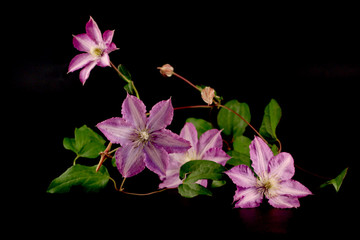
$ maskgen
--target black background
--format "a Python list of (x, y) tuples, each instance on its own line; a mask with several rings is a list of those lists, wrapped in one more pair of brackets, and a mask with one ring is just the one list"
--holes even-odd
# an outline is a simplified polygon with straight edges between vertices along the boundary
[[(355, 6), (321, 5), (279, 5), (211, 3), (163, 2), (150, 3), (136, 2), (100, 2), (76, 3), (27, 3), (11, 7), (11, 17), (2, 23), (11, 26), (7, 36), (8, 45), (2, 46), (10, 51), (11, 69), (10, 98), (4, 97), (3, 108), (6, 113), (5, 122), (11, 133), (7, 140), (10, 147), (5, 151), (11, 154), (2, 163), (10, 193), (4, 195), (13, 211), (8, 222), (12, 225), (26, 226), (27, 233), (46, 235), (49, 228), (53, 234), (70, 234), (71, 230), (79, 234), (126, 234), (167, 237), (166, 232), (185, 237), (194, 234), (210, 236), (214, 234), (267, 234), (317, 234), (352, 233), (357, 209), (354, 163), (357, 158), (358, 115), (357, 86), (360, 77), (359, 14), (353, 11)], [(174, 190), (147, 197), (133, 197), (114, 192), (111, 185), (99, 194), (74, 193), (62, 195), (51, 195), (45, 193), (50, 182), (71, 166), (74, 155), (62, 147), (62, 138), (73, 137), (74, 129), (85, 124), (93, 128), (99, 122), (114, 116), (120, 116), (121, 104), (126, 96), (122, 82), (113, 69), (96, 67), (83, 87), (79, 81), (77, 72), (67, 74), (68, 63), (79, 52), (72, 46), (72, 34), (85, 33), (85, 25), (91, 15), (102, 30), (115, 29), (114, 42), (121, 49), (110, 54), (113, 64), (124, 64), (129, 70), (148, 110), (157, 102), (172, 97), (173, 107), (203, 104), (198, 93), (179, 79), (162, 77), (156, 68), (170, 62), (175, 71), (195, 83), (212, 86), (226, 101), (236, 99), (249, 104), (252, 116), (251, 122), (256, 128), (260, 127), (265, 106), (273, 97), (280, 104), (283, 114), (277, 133), (283, 145), (283, 150), (292, 154), (297, 165), (324, 176), (334, 177), (346, 167), (351, 167), (339, 193), (330, 187), (319, 190), (319, 185), (325, 181), (298, 170), (293, 178), (307, 185), (315, 195), (301, 199), (300, 209), (285, 210), (273, 209), (265, 203), (258, 209), (233, 209), (232, 198), (235, 188), (230, 184), (214, 192), (214, 197), (182, 198)], [(127, 180), (125, 186), (129, 192), (148, 192), (154, 190), (160, 181), (152, 172), (145, 171), (139, 175)], [(217, 113), (206, 110), (178, 110), (169, 129), (178, 133), (187, 117), (199, 117), (211, 120)], [(78, 159), (79, 163), (95, 165), (98, 161)], [(111, 174), (120, 183), (121, 176), (115, 171)], [(245, 134), (251, 138), (254, 134), (249, 128)], [(9, 96), (8, 88), (3, 88), (3, 96)]]

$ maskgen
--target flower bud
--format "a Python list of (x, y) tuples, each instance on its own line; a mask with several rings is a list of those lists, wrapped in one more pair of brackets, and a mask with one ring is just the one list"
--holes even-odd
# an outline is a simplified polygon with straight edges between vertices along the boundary
[(164, 64), (166, 65), (161, 66), (163, 67), (159, 67), (156, 69), (160, 69), (160, 73), (165, 77), (165, 76), (170, 77), (173, 75), (174, 68), (169, 64)]
[(211, 105), (213, 103), (213, 99), (215, 96), (215, 91), (214, 89), (209, 87), (205, 87), (205, 88), (201, 90), (201, 96), (204, 101), (209, 105)]

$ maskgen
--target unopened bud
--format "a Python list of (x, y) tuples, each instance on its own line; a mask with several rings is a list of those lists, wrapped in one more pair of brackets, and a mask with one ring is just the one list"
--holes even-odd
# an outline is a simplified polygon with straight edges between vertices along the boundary
[(213, 103), (213, 99), (215, 96), (215, 91), (214, 89), (209, 87), (205, 87), (205, 88), (201, 90), (201, 96), (204, 101), (209, 105), (211, 105)]
[(171, 77), (173, 75), (174, 69), (170, 64), (166, 64), (161, 67), (156, 68), (159, 69), (160, 69), (160, 73), (164, 76)]

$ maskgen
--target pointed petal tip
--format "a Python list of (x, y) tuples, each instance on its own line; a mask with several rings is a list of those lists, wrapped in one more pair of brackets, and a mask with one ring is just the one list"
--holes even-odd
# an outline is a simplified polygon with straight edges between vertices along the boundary
[(172, 122), (174, 111), (171, 101), (171, 99), (167, 99), (169, 100), (165, 100), (161, 101), (154, 105), (150, 111), (150, 114), (147, 121), (147, 127), (153, 131), (159, 130), (164, 128), (169, 125)]

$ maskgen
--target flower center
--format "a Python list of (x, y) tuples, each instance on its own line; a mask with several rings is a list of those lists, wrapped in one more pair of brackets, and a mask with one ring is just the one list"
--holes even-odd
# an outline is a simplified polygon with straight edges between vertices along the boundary
[(144, 130), (138, 131), (138, 141), (142, 143), (147, 143), (149, 141), (150, 137), (150, 136), (147, 130), (146, 129)]
[(90, 51), (91, 55), (93, 55), (94, 57), (98, 57), (102, 56), (103, 51), (104, 50), (99, 47), (93, 47), (93, 49), (92, 47)]
[(278, 184), (279, 184), (278, 180), (274, 178), (263, 177), (265, 178), (261, 178), (257, 179), (256, 187), (258, 191), (262, 194), (264, 194), (267, 198), (271, 198), (277, 196), (276, 190), (279, 188)]
[(190, 151), (189, 149), (187, 153), (186, 151), (185, 158), (185, 162), (187, 162), (193, 160), (198, 160), (200, 159), (195, 152), (194, 150), (193, 152), (191, 148)]

